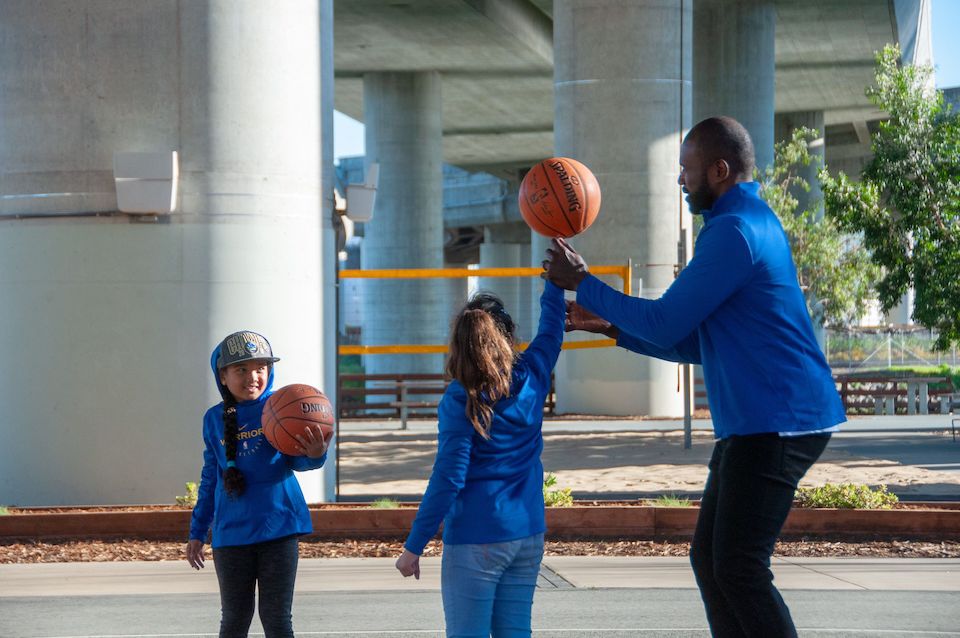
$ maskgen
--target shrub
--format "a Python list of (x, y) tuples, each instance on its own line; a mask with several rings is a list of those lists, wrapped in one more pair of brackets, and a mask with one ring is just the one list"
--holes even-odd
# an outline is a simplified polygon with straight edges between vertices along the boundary
[(862, 484), (832, 484), (828, 483), (822, 486), (810, 488), (799, 488), (796, 493), (797, 505), (801, 507), (818, 508), (875, 509), (891, 509), (899, 500), (896, 495), (888, 492), (886, 484), (874, 489)]
[(195, 507), (198, 497), (198, 484), (194, 482), (185, 482), (186, 495), (176, 496), (175, 499), (177, 504), (183, 506)]
[(690, 499), (679, 497), (673, 494), (665, 494), (659, 496), (649, 503), (658, 507), (691, 507), (692, 503)]
[(557, 482), (556, 476), (551, 473), (547, 473), (544, 480), (543, 489), (543, 493), (545, 505), (549, 507), (567, 507), (573, 505), (572, 489), (568, 488), (561, 488), (553, 489)]
[(387, 498), (379, 498), (372, 502), (370, 506), (372, 508), (386, 509), (399, 508), (399, 502), (393, 499)]
[(0, 516), (9, 514), (8, 508), (4, 506), (0, 506)]

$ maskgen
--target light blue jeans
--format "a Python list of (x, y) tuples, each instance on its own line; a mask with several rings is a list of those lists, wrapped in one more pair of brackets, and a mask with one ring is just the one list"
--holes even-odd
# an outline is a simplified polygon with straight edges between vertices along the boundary
[(450, 544), (443, 547), (441, 579), (447, 638), (515, 638), (531, 636), (531, 615), (533, 599), (544, 549), (543, 533), (507, 542), (484, 544)]

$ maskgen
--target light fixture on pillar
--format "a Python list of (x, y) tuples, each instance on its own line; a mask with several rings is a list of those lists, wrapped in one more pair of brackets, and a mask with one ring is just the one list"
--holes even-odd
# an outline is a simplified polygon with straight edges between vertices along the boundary
[(347, 202), (337, 189), (334, 189), (334, 210), (333, 221), (337, 239), (336, 239), (338, 259), (343, 262), (346, 258), (345, 248), (347, 243), (354, 235), (355, 223), (351, 218), (347, 216)]
[(174, 151), (163, 151), (159, 152), (114, 152), (114, 173), (118, 211), (136, 214), (170, 214), (176, 209), (179, 170), (178, 163), (178, 153)]
[(379, 163), (371, 163), (366, 172), (364, 183), (360, 184), (348, 184), (346, 188), (346, 216), (355, 222), (368, 222), (372, 219), (376, 197), (379, 172)]

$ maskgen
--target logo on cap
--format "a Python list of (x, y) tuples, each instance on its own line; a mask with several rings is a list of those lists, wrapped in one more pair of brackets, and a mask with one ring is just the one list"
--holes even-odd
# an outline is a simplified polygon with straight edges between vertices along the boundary
[(232, 334), (225, 338), (221, 345), (216, 365), (218, 369), (243, 361), (254, 359), (266, 359), (272, 362), (280, 360), (273, 356), (269, 342), (260, 334), (248, 331), (243, 331)]

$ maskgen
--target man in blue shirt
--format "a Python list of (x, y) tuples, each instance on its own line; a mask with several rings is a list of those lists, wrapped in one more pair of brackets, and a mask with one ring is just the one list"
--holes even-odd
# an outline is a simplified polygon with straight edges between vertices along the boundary
[(693, 258), (659, 300), (626, 297), (590, 274), (582, 257), (564, 240), (554, 240), (543, 263), (546, 278), (562, 288), (577, 291), (576, 303), (569, 302), (567, 328), (601, 332), (616, 339), (619, 347), (670, 361), (702, 364), (716, 438), (691, 551), (691, 560), (713, 636), (797, 636), (789, 611), (772, 581), (770, 558), (801, 478), (818, 458), (845, 415), (827, 363), (818, 346), (797, 277), (787, 237), (776, 216), (758, 195), (759, 185), (753, 181), (754, 151), (748, 132), (732, 118), (716, 117), (699, 122), (684, 139), (680, 154), (681, 173), (678, 180), (692, 213), (703, 215), (704, 225), (698, 236)]

